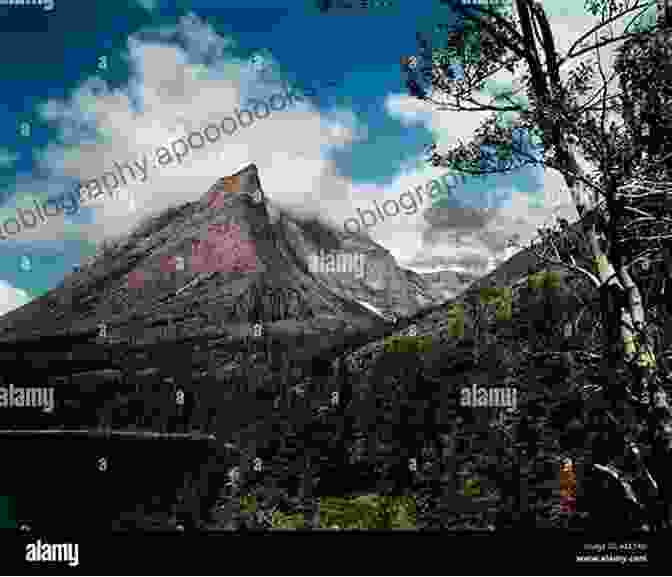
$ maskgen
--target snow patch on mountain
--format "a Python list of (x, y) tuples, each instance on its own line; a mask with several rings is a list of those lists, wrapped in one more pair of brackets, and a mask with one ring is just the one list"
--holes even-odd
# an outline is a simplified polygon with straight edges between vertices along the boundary
[(396, 320), (396, 316), (383, 312), (378, 308), (365, 301), (359, 299), (355, 299), (357, 303), (358, 303), (372, 312), (376, 314), (382, 318), (386, 320)]

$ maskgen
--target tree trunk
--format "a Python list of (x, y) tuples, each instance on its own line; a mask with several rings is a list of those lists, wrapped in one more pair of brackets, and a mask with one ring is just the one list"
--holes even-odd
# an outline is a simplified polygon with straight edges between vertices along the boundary
[[(584, 230), (600, 283), (596, 288), (609, 292), (608, 304), (614, 306), (614, 311), (608, 306), (604, 311), (610, 317), (604, 319), (607, 328), (614, 317), (620, 320), (620, 346), (625, 360), (631, 370), (633, 389), (642, 399), (649, 402), (648, 412), (649, 430), (653, 452), (665, 457), (662, 461), (668, 461), (672, 447), (672, 411), (667, 401), (666, 394), (662, 388), (656, 390), (655, 379), (655, 372), (657, 361), (650, 332), (647, 326), (641, 294), (627, 268), (620, 263), (612, 263), (602, 248), (600, 234), (607, 231), (598, 231), (596, 219), (590, 217), (585, 219)], [(585, 217), (588, 208), (592, 209), (596, 206), (597, 197), (589, 206), (582, 181), (565, 173), (565, 180), (571, 191), (580, 217)], [(567, 157), (568, 163), (577, 175), (583, 175), (574, 155), (570, 150)], [(620, 215), (610, 215), (610, 220), (615, 219)], [(660, 467), (664, 472), (667, 467)], [(608, 367), (612, 370), (616, 367)]]
[[(569, 171), (575, 173), (577, 177), (567, 173), (563, 175), (566, 183), (570, 190), (580, 217), (584, 217), (584, 231), (600, 283), (596, 288), (606, 285), (615, 293), (625, 293), (628, 302), (621, 304), (619, 313), (620, 319), (620, 339), (626, 361), (647, 369), (655, 368), (656, 360), (651, 341), (645, 330), (645, 315), (640, 292), (626, 267), (620, 266), (616, 269), (602, 248), (600, 236), (607, 231), (598, 231), (596, 215), (586, 215), (590, 210), (594, 210), (599, 199), (595, 193), (591, 199), (585, 190), (585, 185), (579, 178), (585, 176), (576, 159), (575, 152), (569, 148), (565, 152)], [(618, 214), (611, 217), (617, 218)]]

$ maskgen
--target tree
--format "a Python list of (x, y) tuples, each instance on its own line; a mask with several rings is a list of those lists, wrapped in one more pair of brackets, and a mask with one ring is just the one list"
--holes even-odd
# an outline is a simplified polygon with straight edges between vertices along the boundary
[[(658, 72), (662, 64), (669, 71), (669, 38), (665, 4), (659, 5), (658, 26), (646, 21), (655, 2), (592, 0), (587, 7), (600, 21), (580, 37), (564, 55), (559, 55), (551, 26), (541, 3), (530, 0), (514, 0), (513, 9), (485, 4), (464, 5), (457, 0), (447, 2), (459, 17), (460, 28), (449, 33), (446, 46), (431, 56), (432, 95), (416, 91), (416, 95), (446, 110), (491, 112), (471, 140), (440, 154), (435, 143), (430, 148), (430, 162), (466, 174), (484, 174), (513, 171), (527, 165), (559, 170), (570, 191), (579, 216), (577, 249), (589, 256), (593, 270), (578, 262), (574, 251), (561, 251), (551, 230), (543, 239), (543, 260), (585, 276), (602, 295), (602, 324), (610, 340), (610, 357), (625, 357), (633, 386), (641, 388), (643, 400), (657, 398), (659, 441), (668, 458), (672, 442), (672, 415), (660, 384), (661, 367), (647, 323), (641, 292), (633, 277), (632, 264), (642, 256), (635, 251), (644, 239), (659, 241), (647, 251), (661, 254), (663, 237), (668, 237), (670, 219), (666, 231), (652, 228), (672, 187), (660, 185), (654, 193), (643, 192), (645, 175), (668, 176), (669, 139), (655, 139), (670, 132), (671, 80)], [(495, 75), (504, 70), (523, 73), (510, 90), (498, 91), (486, 102), (479, 98)], [(622, 43), (619, 62), (608, 78), (603, 66), (600, 49)], [(457, 65), (463, 72), (458, 80), (447, 71)], [(651, 200), (647, 211), (638, 206), (644, 194)], [(620, 73), (621, 91), (613, 91), (613, 79)], [(579, 64), (563, 78), (564, 70), (570, 62)], [(578, 60), (587, 54), (595, 57), (594, 64)], [(440, 102), (434, 99), (435, 93), (446, 97)], [(626, 74), (626, 67), (635, 68), (636, 73)], [(649, 406), (650, 417), (655, 407)]]

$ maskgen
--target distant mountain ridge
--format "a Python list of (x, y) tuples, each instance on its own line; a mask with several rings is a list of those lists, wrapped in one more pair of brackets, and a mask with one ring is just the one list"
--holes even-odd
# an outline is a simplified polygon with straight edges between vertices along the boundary
[(424, 273), (422, 277), (431, 287), (446, 299), (452, 299), (456, 297), (468, 288), (473, 283), (481, 277), (474, 274), (460, 272), (449, 270), (441, 270), (430, 273)]

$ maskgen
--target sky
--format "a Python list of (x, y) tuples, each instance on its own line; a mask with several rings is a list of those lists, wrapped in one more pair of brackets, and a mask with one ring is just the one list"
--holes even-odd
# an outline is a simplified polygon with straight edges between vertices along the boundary
[[(217, 179), (235, 172), (252, 162), (258, 165), (262, 187), (271, 202), (302, 215), (317, 215), (342, 230), (345, 220), (414, 188), (447, 173), (426, 163), (424, 149), (434, 138), (440, 147), (469, 139), (484, 117), (481, 113), (459, 113), (439, 110), (408, 95), (400, 65), (401, 57), (418, 53), (415, 33), (432, 34), (437, 23), (454, 23), (454, 15), (437, 1), (370, 0), (369, 7), (323, 13), (310, 0), (229, 0), (225, 2), (173, 0), (99, 2), (54, 0), (53, 7), (0, 6), (0, 89), (0, 223), (27, 208), (91, 182), (120, 165), (146, 162), (145, 179), (130, 173), (113, 197), (105, 195), (85, 205), (75, 214), (57, 216), (0, 241), (0, 315), (56, 287), (71, 270), (92, 255), (101, 240), (127, 233), (145, 216), (200, 198)], [(367, 231), (371, 238), (389, 250), (401, 265), (421, 273), (445, 269), (483, 274), (512, 254), (505, 242), (516, 235), (525, 243), (554, 215), (574, 220), (577, 215), (560, 175), (527, 167), (511, 175), (466, 178), (457, 184), (451, 206), (432, 210), (428, 200), (413, 214), (388, 216)], [(211, 124), (218, 124), (255, 99), (267, 102), (285, 86), (306, 88), (305, 98), (184, 155), (180, 162), (158, 163), (158, 150)], [(569, 46), (595, 19), (585, 13), (581, 0), (544, 2), (561, 48)]]

